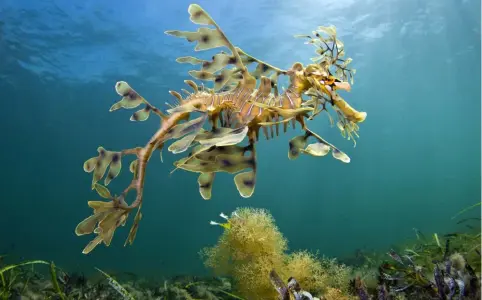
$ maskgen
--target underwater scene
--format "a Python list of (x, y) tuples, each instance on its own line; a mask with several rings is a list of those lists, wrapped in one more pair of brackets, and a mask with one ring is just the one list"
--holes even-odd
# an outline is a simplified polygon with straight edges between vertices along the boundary
[(481, 1), (472, 0), (389, 0), (207, 1), (133, 1), (1, 0), (0, 5), (0, 87), (3, 97), (1, 164), (3, 168), (0, 228), (0, 300), (77, 299), (167, 299), (322, 300), (481, 299)]

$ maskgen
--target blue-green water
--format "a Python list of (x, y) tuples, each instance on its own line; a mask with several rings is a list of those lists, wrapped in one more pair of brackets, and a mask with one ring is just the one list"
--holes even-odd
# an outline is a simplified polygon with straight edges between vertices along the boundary
[[(222, 174), (215, 181), (212, 200), (206, 201), (199, 196), (196, 175), (180, 170), (169, 176), (173, 161), (181, 157), (164, 152), (164, 164), (154, 157), (149, 165), (145, 189), (144, 215), (134, 246), (122, 247), (128, 227), (118, 230), (110, 247), (100, 246), (87, 256), (80, 253), (91, 237), (76, 237), (74, 227), (91, 213), (86, 201), (99, 197), (90, 189), (91, 177), (82, 170), (83, 161), (95, 155), (99, 144), (113, 151), (144, 145), (160, 124), (153, 117), (144, 123), (129, 122), (130, 111), (108, 112), (109, 107), (119, 99), (113, 88), (116, 81), (125, 80), (149, 101), (160, 106), (171, 97), (167, 91), (183, 89), (189, 66), (176, 64), (175, 57), (193, 55), (192, 44), (163, 34), (166, 29), (191, 30), (197, 27), (188, 21), (188, 1), (80, 1), (31, 1), (3, 0), (0, 4), (0, 86), (2, 93), (1, 146), (2, 190), (0, 229), (0, 252), (26, 258), (50, 259), (67, 268), (89, 270), (93, 265), (109, 270), (125, 270), (146, 274), (204, 273), (204, 268), (197, 252), (202, 248), (215, 243), (222, 229), (208, 225), (221, 212), (228, 213), (241, 205), (269, 209), (293, 249), (317, 250), (326, 255), (344, 257), (363, 247), (383, 249), (413, 235), (413, 227), (429, 232), (446, 232), (455, 229), (449, 218), (459, 210), (480, 200), (481, 180), (480, 166), (481, 12), (480, 1), (414, 1), (331, 0), (315, 1), (198, 1), (218, 23), (233, 42), (251, 54), (281, 68), (287, 68), (296, 61), (309, 63), (314, 49), (292, 35), (310, 32), (320, 25), (335, 25), (357, 72), (352, 90), (344, 98), (355, 107), (368, 113), (367, 121), (362, 123), (357, 147), (342, 138), (336, 128), (330, 128), (327, 117), (317, 118), (310, 127), (351, 156), (351, 163), (347, 165), (328, 157), (321, 158), (303, 157), (291, 162), (287, 157), (288, 140), (299, 133), (292, 130), (274, 140), (260, 142), (258, 146), (258, 180), (254, 196), (246, 200), (240, 197), (230, 175)], [(123, 173), (111, 186), (119, 193), (129, 181), (126, 160)]]

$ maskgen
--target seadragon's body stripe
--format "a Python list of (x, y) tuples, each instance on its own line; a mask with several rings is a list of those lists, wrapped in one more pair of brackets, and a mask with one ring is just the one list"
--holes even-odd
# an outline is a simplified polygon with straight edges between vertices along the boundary
[(302, 100), (299, 94), (289, 89), (281, 95), (276, 96), (271, 93), (264, 95), (255, 89), (248, 89), (241, 87), (228, 92), (216, 93), (198, 92), (189, 96), (185, 101), (188, 103), (193, 102), (204, 107), (209, 111), (228, 111), (235, 114), (239, 120), (251, 120), (256, 119), (256, 122), (267, 122), (273, 117), (272, 113), (266, 109), (256, 104), (262, 104), (268, 107), (276, 107), (282, 109), (296, 109), (301, 107)]

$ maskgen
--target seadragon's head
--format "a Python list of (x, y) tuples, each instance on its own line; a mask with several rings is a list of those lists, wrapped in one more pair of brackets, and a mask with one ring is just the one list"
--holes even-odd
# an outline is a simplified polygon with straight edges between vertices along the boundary
[(344, 45), (336, 36), (336, 29), (333, 25), (329, 27), (320, 27), (310, 35), (305, 35), (295, 36), (309, 39), (305, 44), (311, 44), (315, 46), (318, 56), (311, 59), (314, 62), (304, 67), (301, 63), (295, 63), (288, 72), (292, 85), (298, 93), (307, 95), (312, 98), (301, 105), (313, 108), (313, 112), (310, 118), (316, 117), (321, 112), (325, 110), (328, 114), (333, 125), (334, 121), (326, 108), (328, 104), (332, 106), (337, 115), (338, 119), (336, 123), (342, 134), (344, 136), (355, 141), (358, 136), (358, 124), (364, 121), (367, 115), (366, 112), (359, 112), (349, 105), (339, 94), (340, 90), (349, 92), (353, 83), (356, 70), (349, 67), (352, 60), (351, 58), (345, 58)]

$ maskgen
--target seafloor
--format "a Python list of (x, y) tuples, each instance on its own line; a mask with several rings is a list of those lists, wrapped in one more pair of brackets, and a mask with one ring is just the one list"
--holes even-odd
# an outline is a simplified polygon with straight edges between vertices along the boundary
[(265, 210), (243, 208), (238, 210), (222, 225), (225, 229), (217, 244), (201, 251), (205, 266), (213, 272), (211, 277), (199, 277), (184, 275), (157, 282), (150, 281), (134, 274), (108, 274), (98, 268), (96, 276), (87, 278), (81, 273), (65, 270), (51, 262), (41, 260), (31, 261), (11, 261), (8, 254), (0, 257), (0, 299), (219, 299), (320, 299), (333, 300), (358, 299), (481, 299), (480, 282), (481, 266), (481, 241), (480, 218), (465, 218), (458, 216), (454, 223), (466, 230), (452, 233), (423, 233), (415, 229), (414, 238), (382, 251), (357, 250), (352, 257), (341, 259), (323, 257), (304, 251), (287, 253), (286, 240), (277, 228), (271, 215)]

